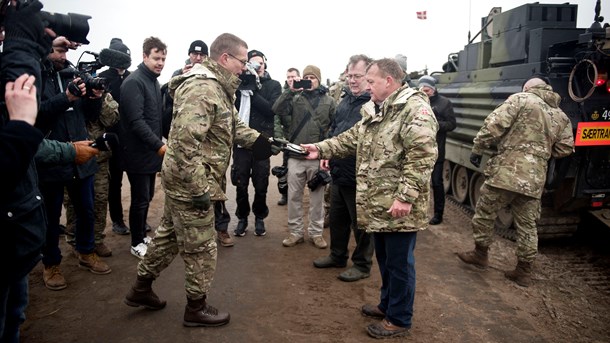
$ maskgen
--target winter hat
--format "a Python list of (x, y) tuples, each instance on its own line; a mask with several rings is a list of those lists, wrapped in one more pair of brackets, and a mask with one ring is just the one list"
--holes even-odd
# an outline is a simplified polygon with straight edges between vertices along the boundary
[(191, 44), (189, 48), (188, 54), (195, 52), (198, 52), (203, 54), (204, 55), (208, 56), (208, 46), (201, 40), (196, 40), (191, 43)]
[(306, 75), (311, 75), (315, 76), (318, 80), (320, 83), (321, 81), (321, 73), (319, 68), (313, 65), (307, 65), (303, 71), (303, 77), (308, 76)]
[(109, 49), (115, 50), (121, 52), (130, 56), (131, 54), (130, 49), (123, 43), (122, 39), (118, 38), (112, 38), (109, 47)]
[(436, 81), (433, 77), (426, 75), (419, 78), (418, 82), (418, 86), (420, 87), (425, 86), (432, 88), (434, 90), (436, 90), (436, 85), (435, 87)]
[(397, 54), (394, 59), (399, 65), (404, 72), (406, 72), (407, 68), (407, 58), (406, 56), (401, 54)]
[(252, 57), (258, 56), (262, 57), (265, 62), (266, 60), (266, 56), (261, 52), (257, 50), (252, 50), (248, 52), (247, 57), (249, 61)]

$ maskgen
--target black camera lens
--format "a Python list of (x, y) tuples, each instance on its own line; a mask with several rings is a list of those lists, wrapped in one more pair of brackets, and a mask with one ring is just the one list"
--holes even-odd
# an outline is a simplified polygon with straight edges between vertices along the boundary
[(90, 16), (73, 13), (63, 14), (40, 11), (42, 19), (48, 23), (48, 27), (52, 29), (58, 36), (65, 36), (68, 40), (84, 44), (88, 44), (90, 43), (87, 39), (87, 35), (89, 31), (89, 26), (87, 20), (93, 18)]

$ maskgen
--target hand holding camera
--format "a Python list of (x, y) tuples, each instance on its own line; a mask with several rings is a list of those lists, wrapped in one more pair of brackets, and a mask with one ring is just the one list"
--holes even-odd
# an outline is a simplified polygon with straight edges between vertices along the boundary
[(318, 187), (323, 186), (330, 183), (332, 179), (331, 175), (327, 172), (323, 170), (318, 170), (314, 175), (311, 180), (310, 179), (307, 183), (308, 188), (312, 191), (315, 191)]
[(312, 85), (312, 81), (307, 79), (303, 79), (299, 80), (294, 80), (292, 84), (292, 86), (293, 90), (307, 90), (311, 89)]

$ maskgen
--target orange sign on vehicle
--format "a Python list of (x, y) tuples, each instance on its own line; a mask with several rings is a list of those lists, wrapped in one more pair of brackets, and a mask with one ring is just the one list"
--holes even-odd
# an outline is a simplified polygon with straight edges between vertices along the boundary
[(610, 122), (582, 122), (578, 123), (575, 140), (575, 146), (591, 146), (610, 145)]

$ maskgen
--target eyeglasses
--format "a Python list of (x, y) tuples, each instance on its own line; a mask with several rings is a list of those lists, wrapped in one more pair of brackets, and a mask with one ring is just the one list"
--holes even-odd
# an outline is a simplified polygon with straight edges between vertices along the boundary
[(348, 74), (347, 76), (346, 74), (346, 79), (352, 79), (356, 81), (357, 81), (363, 78), (366, 75), (356, 74)]
[(227, 53), (227, 55), (235, 59), (241, 63), (243, 67), (244, 66), (245, 67), (248, 62), (247, 60), (241, 60), (230, 53)]

